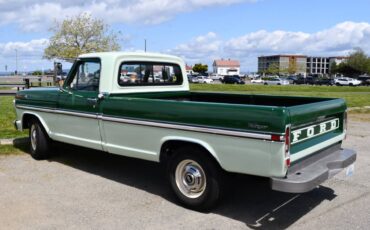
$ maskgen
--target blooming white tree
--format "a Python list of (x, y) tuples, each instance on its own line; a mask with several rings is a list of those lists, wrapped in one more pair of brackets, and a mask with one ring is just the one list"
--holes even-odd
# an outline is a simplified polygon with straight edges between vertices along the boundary
[(90, 14), (83, 13), (75, 17), (65, 19), (61, 22), (55, 22), (55, 26), (50, 29), (55, 33), (50, 39), (49, 43), (44, 52), (44, 58), (49, 59), (58, 59), (68, 61), (76, 59), (80, 54), (94, 52), (115, 51), (120, 50), (120, 46), (118, 43), (118, 35), (120, 34), (109, 30), (109, 26), (99, 19), (92, 18)]

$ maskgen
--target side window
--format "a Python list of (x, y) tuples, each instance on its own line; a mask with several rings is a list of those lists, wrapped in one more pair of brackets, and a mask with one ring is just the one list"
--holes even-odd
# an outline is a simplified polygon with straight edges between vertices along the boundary
[(178, 85), (182, 84), (183, 80), (181, 69), (179, 65), (168, 63), (162, 63), (140, 62), (129, 62), (121, 64), (119, 71), (118, 78), (118, 84), (121, 86), (134, 86), (157, 85)]
[(100, 73), (101, 66), (99, 61), (98, 60), (94, 60), (92, 61), (80, 61), (75, 68), (72, 76), (73, 78), (68, 85), (68, 87), (75, 90), (92, 91), (98, 91), (99, 89)]

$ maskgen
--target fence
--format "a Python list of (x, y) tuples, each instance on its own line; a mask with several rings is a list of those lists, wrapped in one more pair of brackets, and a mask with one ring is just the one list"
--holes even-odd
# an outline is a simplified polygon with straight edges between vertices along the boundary
[(18, 90), (32, 87), (53, 86), (54, 84), (53, 76), (48, 75), (44, 75), (42, 76), (10, 76), (0, 77), (0, 87), (18, 88), (16, 89)]

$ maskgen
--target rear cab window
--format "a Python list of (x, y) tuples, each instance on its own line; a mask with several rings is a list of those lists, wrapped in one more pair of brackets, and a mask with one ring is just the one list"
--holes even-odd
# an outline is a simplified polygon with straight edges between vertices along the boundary
[(159, 85), (157, 86), (166, 85), (181, 85), (183, 82), (183, 78), (181, 69), (179, 65), (177, 64), (161, 62), (123, 62), (120, 66), (118, 76), (118, 84), (123, 87), (128, 86), (146, 86)]

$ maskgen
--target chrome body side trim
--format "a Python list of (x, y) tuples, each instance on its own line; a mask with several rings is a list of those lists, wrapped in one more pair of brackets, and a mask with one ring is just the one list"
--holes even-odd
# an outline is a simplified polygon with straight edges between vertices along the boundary
[(206, 133), (222, 135), (251, 138), (258, 139), (271, 140), (271, 135), (267, 134), (263, 134), (243, 132), (227, 130), (210, 128), (201, 127), (195, 126), (179, 125), (175, 124), (163, 123), (147, 121), (135, 120), (105, 116), (103, 114), (102, 119), (104, 121), (106, 121), (122, 123), (138, 125), (149, 126), (162, 128), (177, 129), (187, 131), (192, 131)]
[[(236, 131), (213, 128), (210, 128), (195, 126), (182, 125), (166, 123), (161, 122), (147, 121), (132, 119), (114, 117), (98, 114), (92, 114), (75, 112), (63, 110), (43, 108), (39, 107), (33, 107), (20, 105), (16, 105), (16, 108), (30, 110), (60, 114), (80, 117), (96, 119), (113, 122), (129, 124), (147, 126), (157, 127), (162, 128), (177, 129), (187, 131), (192, 131), (206, 133), (221, 135), (232, 136), (237, 137), (258, 139), (271, 141), (271, 134), (263, 134), (257, 133)], [(277, 135), (282, 135), (281, 133)]]

